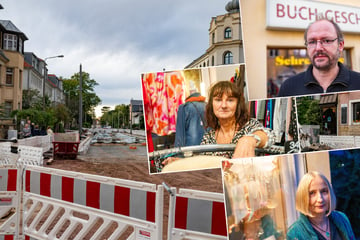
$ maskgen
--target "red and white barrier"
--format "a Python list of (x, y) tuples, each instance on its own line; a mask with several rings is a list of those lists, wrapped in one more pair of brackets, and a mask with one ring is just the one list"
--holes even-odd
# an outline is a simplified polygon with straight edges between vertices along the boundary
[(20, 187), (18, 179), (19, 179), (18, 170), (11, 168), (0, 168), (0, 218), (3, 220), (0, 225), (0, 233), (6, 235), (0, 235), (0, 239), (12, 239), (11, 236), (18, 236), (19, 232), (18, 233), (19, 227), (18, 229), (19, 223), (19, 213), (20, 199), (18, 194)]
[[(106, 239), (116, 239), (124, 234), (130, 228), (134, 229), (126, 239), (161, 239), (162, 234), (163, 202), (163, 187), (152, 184), (123, 180), (59, 170), (32, 166), (25, 167), (24, 194), (24, 230), (27, 235), (39, 239), (66, 239), (71, 236), (75, 239), (80, 239), (91, 234), (91, 239), (99, 239), (105, 231), (113, 227), (112, 234)], [(60, 231), (67, 221), (69, 225), (59, 238), (58, 236)], [(102, 223), (98, 229), (93, 229), (100, 218)], [(88, 216), (86, 218), (76, 217), (75, 213)], [(54, 226), (55, 219), (59, 219)], [(57, 214), (62, 211), (61, 217)]]
[(191, 239), (197, 240), (214, 239), (227, 239), (227, 233), (224, 200), (223, 194), (191, 190), (187, 189), (180, 189), (178, 194), (175, 188), (171, 188), (172, 195), (170, 197), (169, 217), (168, 228), (168, 240)]
[(6, 235), (0, 235), (0, 240), (15, 240), (16, 239), (14, 235), (4, 234)]
[[(22, 165), (17, 169), (0, 168), (0, 213), (7, 216), (5, 222), (0, 223), (0, 240), (5, 239), (39, 240), (46, 239), (117, 239), (148, 240), (163, 239), (163, 186), (147, 183), (112, 178), (29, 165)], [(227, 239), (227, 231), (223, 194), (184, 189), (180, 189), (177, 194), (176, 188), (171, 188), (172, 194), (169, 201), (168, 240), (189, 239), (201, 240), (210, 239)], [(6, 215), (10, 209), (14, 211), (11, 215)]]

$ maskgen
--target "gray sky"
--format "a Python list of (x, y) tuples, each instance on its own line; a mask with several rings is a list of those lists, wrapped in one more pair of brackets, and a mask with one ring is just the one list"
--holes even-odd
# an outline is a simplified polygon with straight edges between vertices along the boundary
[(11, 20), (29, 39), (24, 44), (26, 52), (34, 52), (37, 57), (42, 58), (63, 54), (65, 58), (51, 59), (47, 60), (49, 72), (60, 77), (69, 78), (78, 71), (81, 62), (83, 70), (99, 83), (95, 90), (102, 101), (102, 105), (111, 106), (124, 103), (129, 104), (131, 98), (136, 99), (141, 99), (140, 76), (141, 72), (153, 72), (160, 71), (164, 68), (168, 70), (182, 69), (193, 60), (203, 54), (209, 45), (208, 32), (211, 17), (226, 13), (225, 6), (230, 0), (183, 0), (177, 1), (157, 0), (25, 0), (0, 0), (4, 9), (0, 11), (0, 20)]

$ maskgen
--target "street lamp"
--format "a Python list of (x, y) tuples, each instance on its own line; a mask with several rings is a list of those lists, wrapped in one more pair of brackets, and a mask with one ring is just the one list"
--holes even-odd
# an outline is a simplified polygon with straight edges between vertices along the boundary
[(46, 60), (54, 58), (62, 58), (65, 56), (63, 55), (56, 55), (58, 56), (46, 57), (44, 60), (44, 73), (43, 88), (43, 109), (44, 111), (46, 107), (45, 98), (45, 88), (47, 79), (47, 75)]

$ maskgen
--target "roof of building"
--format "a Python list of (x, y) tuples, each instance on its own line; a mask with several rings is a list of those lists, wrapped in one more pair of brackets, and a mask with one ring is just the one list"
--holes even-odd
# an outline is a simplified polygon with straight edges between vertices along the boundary
[(28, 40), (27, 36), (21, 31), (9, 20), (0, 20), (0, 25), (2, 25), (2, 26), (6, 31), (16, 33), (21, 35), (24, 39), (24, 40)]
[(233, 0), (229, 2), (228, 2), (225, 7), (226, 11), (228, 11), (230, 13), (236, 12), (240, 12), (240, 10), (239, 1), (237, 0)]
[(27, 68), (32, 68), (33, 66), (26, 61), (24, 61), (24, 67)]
[(131, 105), (142, 105), (143, 103), (143, 101), (141, 100), (135, 100), (131, 99), (130, 102)]
[(59, 80), (56, 75), (52, 74), (48, 74), (48, 80), (53, 86), (57, 87), (58, 85)]

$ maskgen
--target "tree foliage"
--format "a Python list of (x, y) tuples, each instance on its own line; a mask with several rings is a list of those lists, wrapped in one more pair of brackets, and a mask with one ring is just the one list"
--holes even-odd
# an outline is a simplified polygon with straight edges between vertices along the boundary
[(27, 90), (23, 90), (22, 101), (22, 108), (25, 109), (30, 109), (30, 108), (39, 110), (42, 109), (43, 109), (43, 100), (41, 95), (40, 94), (39, 90), (35, 89), (29, 89)]
[(298, 120), (301, 125), (320, 125), (321, 123), (321, 110), (319, 106), (319, 100), (313, 99), (311, 98), (313, 97), (304, 97), (298, 99), (297, 109), (298, 115)]
[(26, 110), (22, 110), (18, 111), (18, 110), (12, 112), (12, 116), (17, 116), (18, 121), (29, 118), (31, 122), (36, 124), (40, 126), (41, 127), (54, 126), (57, 120), (52, 111), (45, 111), (34, 109), (24, 109)]
[(101, 116), (100, 123), (103, 126), (109, 125), (113, 127), (114, 128), (119, 128), (128, 127), (129, 121), (128, 123), (129, 115), (129, 105), (121, 104), (122, 105), (117, 105), (114, 110), (110, 110), (110, 109), (111, 108), (106, 106), (102, 108), (102, 111), (103, 115)]
[[(84, 112), (83, 118), (83, 122), (84, 126), (92, 125), (92, 119), (95, 117), (94, 108), (101, 103), (101, 99), (97, 96), (95, 92), (95, 87), (99, 84), (93, 79), (91, 79), (89, 73), (85, 72), (82, 72), (82, 96), (83, 114)], [(79, 117), (79, 91), (80, 73), (76, 73), (69, 79), (63, 79), (63, 86), (64, 92), (66, 96), (66, 104), (70, 110), (71, 118), (78, 121)]]

